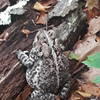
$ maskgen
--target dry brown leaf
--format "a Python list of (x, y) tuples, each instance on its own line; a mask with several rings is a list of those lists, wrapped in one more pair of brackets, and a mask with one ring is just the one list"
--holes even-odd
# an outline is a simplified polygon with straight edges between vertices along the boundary
[(86, 5), (87, 8), (83, 11), (85, 11), (87, 15), (87, 19), (89, 20), (96, 17), (96, 16), (100, 16), (100, 1), (98, 0), (87, 0)]
[(48, 1), (43, 1), (40, 3), (41, 2), (36, 2), (33, 8), (41, 12), (40, 13), (40, 14), (36, 20), (36, 24), (46, 24), (47, 18), (47, 14), (46, 13), (48, 8), (52, 7), (51, 6), (52, 4), (52, 6), (56, 4), (57, 0), (46, 0)]
[(88, 10), (87, 8), (83, 10), (85, 11), (84, 12), (88, 15), (87, 16), (88, 21), (93, 18), (98, 17), (96, 16), (100, 16), (100, 9), (94, 8), (92, 10)]
[(78, 41), (74, 47), (74, 51), (73, 52), (80, 57), (79, 58), (79, 59), (84, 58), (85, 58), (89, 55), (97, 52), (100, 52), (100, 37), (98, 37), (97, 38), (96, 33), (100, 31), (100, 17), (96, 17), (98, 18), (94, 18), (90, 20), (89, 24), (88, 33), (86, 35), (88, 36), (85, 36), (83, 40)]
[(100, 40), (96, 40), (97, 38), (97, 36), (95, 35), (91, 35), (87, 37), (83, 40), (78, 41), (75, 46), (73, 51), (77, 56), (78, 54), (79, 59), (83, 59), (84, 60), (83, 58), (85, 58), (89, 55), (97, 52), (100, 52)]
[(41, 2), (36, 2), (33, 8), (41, 12), (42, 10), (44, 12), (51, 7), (52, 4), (52, 6), (55, 5), (57, 2), (57, 0), (46, 0), (45, 2), (45, 0)]
[(75, 92), (73, 92), (70, 97), (69, 100), (84, 100), (82, 97)]
[(99, 4), (100, 4), (99, 0), (87, 0), (86, 4), (86, 8), (87, 6), (88, 10), (92, 10), (94, 8), (98, 8), (99, 10)]
[(36, 24), (46, 24), (47, 16), (46, 12), (45, 14), (47, 8), (50, 6), (43, 6), (41, 3), (37, 2), (36, 2), (33, 8), (39, 11), (40, 11), (40, 15), (38, 17), (36, 21)]
[(89, 24), (88, 33), (86, 35), (88, 36), (85, 36), (83, 40), (78, 41), (74, 47), (74, 51), (73, 52), (80, 57), (78, 58), (80, 59), (85, 58), (83, 60), (88, 56), (91, 54), (98, 52), (100, 52), (100, 37), (97, 37), (96, 34), (99, 30), (100, 32), (100, 17), (96, 17), (98, 18), (94, 18), (90, 20)]
[(30, 30), (26, 29), (23, 29), (20, 31), (28, 37), (29, 34), (32, 33)]
[(50, 8), (50, 6), (43, 6), (41, 3), (37, 2), (35, 3), (33, 8), (38, 11), (46, 12), (46, 9)]
[(40, 16), (38, 18), (36, 22), (36, 24), (46, 24), (47, 18), (47, 14), (43, 12), (40, 12)]
[(90, 68), (89, 71), (83, 73), (83, 75), (86, 81), (91, 81), (95, 79), (95, 77), (100, 76), (100, 69), (94, 68)]
[(98, 87), (94, 84), (90, 82), (88, 82), (84, 84), (81, 84), (81, 90), (85, 92), (96, 96), (100, 96), (100, 88)]
[(80, 91), (77, 91), (75, 92), (79, 94), (83, 97), (90, 97), (93, 96), (89, 93), (84, 92)]
[[(75, 47), (74, 52), (76, 54), (79, 56), (79, 60), (82, 61), (85, 59), (86, 59), (86, 57), (97, 52), (100, 52), (100, 39), (99, 35), (98, 37), (94, 34), (98, 31), (100, 30), (95, 26), (97, 25), (98, 27), (98, 25), (94, 19), (92, 23), (91, 21), (90, 24), (88, 25), (90, 25), (88, 30), (89, 30), (87, 37), (85, 37), (85, 39), (78, 42)], [(83, 74), (85, 80), (88, 81), (92, 81), (96, 76), (100, 76), (100, 69), (93, 68), (89, 68), (91, 69)], [(97, 24), (93, 27), (93, 22)], [(93, 34), (90, 34), (91, 33)]]
[(99, 30), (100, 32), (100, 15), (99, 17), (91, 19), (89, 23), (88, 34), (94, 34), (98, 32)]
[[(94, 96), (98, 96), (96, 97), (100, 96), (100, 88), (99, 88), (94, 84), (90, 82), (84, 82), (86, 83), (79, 82), (79, 86), (80, 85), (78, 89), (78, 90), (77, 90), (71, 94), (71, 96), (69, 100), (87, 100), (85, 99), (91, 96), (91, 97)], [(76, 92), (78, 91), (78, 93)]]

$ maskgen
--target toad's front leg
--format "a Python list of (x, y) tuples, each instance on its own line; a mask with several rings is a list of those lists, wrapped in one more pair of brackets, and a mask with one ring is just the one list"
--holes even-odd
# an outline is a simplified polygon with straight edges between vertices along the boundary
[(45, 93), (42, 91), (38, 90), (34, 90), (31, 95), (31, 99), (29, 100), (56, 100), (56, 98), (54, 94), (49, 93)]
[(27, 67), (28, 67), (32, 66), (34, 61), (30, 58), (29, 57), (26, 53), (29, 51), (23, 51), (20, 50), (16, 51), (16, 53), (18, 58), (22, 63), (24, 65)]

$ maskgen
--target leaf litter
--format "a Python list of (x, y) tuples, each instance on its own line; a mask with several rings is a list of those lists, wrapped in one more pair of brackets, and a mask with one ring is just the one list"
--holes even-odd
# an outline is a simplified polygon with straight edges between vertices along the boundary
[[(74, 58), (77, 57), (78, 61), (78, 63), (83, 63), (81, 62), (85, 60), (86, 59), (88, 58), (86, 57), (93, 55), (91, 54), (100, 53), (100, 1), (98, 0), (88, 0), (86, 1), (87, 13), (86, 11), (88, 22), (88, 26), (89, 24), (88, 30), (86, 34), (82, 39), (83, 40), (78, 40), (78, 41), (75, 45), (72, 51)], [(79, 86), (77, 90), (72, 93), (69, 100), (92, 100), (93, 97), (93, 100), (100, 100), (100, 81), (99, 83), (100, 79), (100, 69), (98, 68), (93, 67), (92, 69), (91, 66), (88, 70), (83, 73), (81, 73), (81, 77), (82, 79), (77, 78), (79, 81)], [(98, 67), (100, 67), (99, 64), (98, 64)], [(99, 59), (98, 57), (98, 61), (99, 61), (100, 61)], [(95, 83), (95, 84), (93, 83), (94, 81)], [(79, 67), (81, 67), (80, 65)], [(100, 62), (98, 62), (99, 63), (100, 63)]]
[(49, 10), (50, 9), (54, 6), (52, 5), (55, 5), (57, 1), (58, 0), (50, 0), (48, 1), (36, 2), (33, 7), (33, 9), (37, 10), (38, 12), (39, 10), (40, 15), (39, 13), (39, 17), (38, 15), (36, 19), (36, 24), (41, 24), (45, 25), (47, 21), (47, 13)]
[(87, 13), (87, 19), (89, 20), (96, 17), (96, 16), (100, 16), (100, 0), (86, 0), (86, 4), (85, 7), (87, 7), (83, 10)]

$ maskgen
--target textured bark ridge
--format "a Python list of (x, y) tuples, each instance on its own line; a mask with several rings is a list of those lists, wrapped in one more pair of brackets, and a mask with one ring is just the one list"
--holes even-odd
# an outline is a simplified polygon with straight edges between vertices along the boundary
[[(21, 29), (26, 28), (31, 28), (32, 32), (34, 29), (34, 31), (38, 30), (36, 29), (42, 26), (37, 25), (39, 26), (34, 26), (30, 18), (30, 17), (35, 18), (34, 17), (37, 14), (33, 14), (34, 16), (31, 16), (29, 14), (30, 13), (26, 14), (26, 16), (29, 16), (28, 19), (22, 18), (18, 18), (20, 19), (16, 21), (9, 26), (8, 25), (8, 29), (6, 25), (4, 32), (0, 35), (8, 33), (9, 34), (9, 38), (8, 36), (7, 41), (1, 42), (0, 43), (0, 91), (1, 89), (0, 94), (0, 100), (15, 100), (15, 99), (17, 96), (23, 89), (27, 84), (25, 76), (26, 69), (19, 63), (15, 54), (14, 53), (15, 50), (21, 48), (19, 49), (25, 50), (30, 48), (35, 35), (35, 33), (32, 33), (27, 39), (26, 36), (21, 33)], [(0, 28), (3, 29), (4, 25), (3, 27), (1, 26)], [(29, 24), (24, 24), (24, 23), (28, 23)], [(31, 12), (31, 14), (33, 13), (35, 12)]]
[(78, 9), (78, 1), (80, 0), (59, 0), (57, 4), (56, 4), (54, 8), (49, 14), (49, 19), (51, 19), (53, 17), (58, 17), (56, 16), (60, 17), (59, 16), (63, 17), (67, 15), (68, 14), (70, 13), (68, 12), (75, 10), (77, 7)]
[[(77, 39), (81, 30), (82, 30), (84, 25), (82, 24), (81, 23), (85, 22), (86, 18), (86, 17), (82, 10), (81, 2), (78, 1), (80, 0), (62, 0), (58, 2), (54, 8), (49, 14), (49, 19), (53, 18), (54, 17), (56, 18), (60, 17), (64, 19), (64, 22), (62, 23), (57, 27), (56, 27), (55, 31), (56, 29), (56, 33), (58, 37), (62, 42), (66, 42), (65, 48), (69, 49), (70, 48), (71, 48)], [(80, 23), (81, 24), (81, 28), (80, 25)]]
[[(25, 73), (26, 71), (25, 67), (22, 66), (18, 61), (15, 54), (13, 52), (17, 49), (26, 50), (31, 48), (34, 37), (38, 29), (41, 28), (41, 25), (33, 25), (32, 20), (33, 19), (36, 17), (36, 12), (33, 11), (33, 10), (20, 17), (16, 17), (14, 18), (18, 20), (13, 21), (13, 23), (8, 26), (0, 26), (1, 32), (4, 31), (2, 34), (5, 34), (7, 31), (9, 34), (9, 36), (5, 42), (0, 42), (0, 100), (15, 100), (15, 99), (23, 90), (23, 89), (27, 84), (25, 77)], [(82, 23), (83, 21), (81, 8), (80, 8), (78, 3), (75, 2), (75, 9), (71, 9), (71, 12), (70, 10), (65, 14), (62, 15), (64, 16), (58, 15), (50, 17), (49, 22), (54, 18), (57, 17), (56, 20), (57, 27), (54, 28), (59, 39), (64, 43), (66, 43), (66, 45), (64, 45), (67, 49), (71, 47), (69, 46), (73, 47), (72, 46), (75, 42), (79, 36), (79, 34), (83, 26), (79, 23)], [(31, 34), (30, 34), (28, 38), (24, 37), (26, 36), (22, 34), (21, 31), (23, 28), (27, 28), (30, 30), (35, 31)], [(7, 0), (0, 0), (0, 5), (2, 5), (1, 8), (0, 9), (5, 7), (3, 5), (7, 5), (9, 4), (5, 2), (1, 4), (1, 2), (5, 1)], [(63, 20), (60, 24), (58, 22), (60, 17), (62, 21)], [(76, 0), (68, 0), (71, 1), (78, 1)], [(53, 25), (55, 22), (56, 21), (53, 21)], [(63, 1), (64, 3), (64, 0), (60, 0)], [(57, 6), (56, 4), (55, 8)], [(58, 10), (57, 12), (59, 12)], [(66, 3), (66, 0), (65, 1)], [(6, 30), (3, 30), (4, 29)], [(66, 41), (68, 42), (65, 42)]]

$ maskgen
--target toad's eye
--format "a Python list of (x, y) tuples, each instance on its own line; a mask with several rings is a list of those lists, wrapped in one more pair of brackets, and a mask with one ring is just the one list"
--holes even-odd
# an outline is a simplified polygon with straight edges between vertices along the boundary
[(48, 34), (53, 40), (55, 38), (55, 34), (53, 30), (49, 30)]
[(40, 38), (44, 40), (45, 39), (46, 39), (44, 35), (43, 34)]
[(39, 40), (39, 36), (37, 36), (37, 40)]

